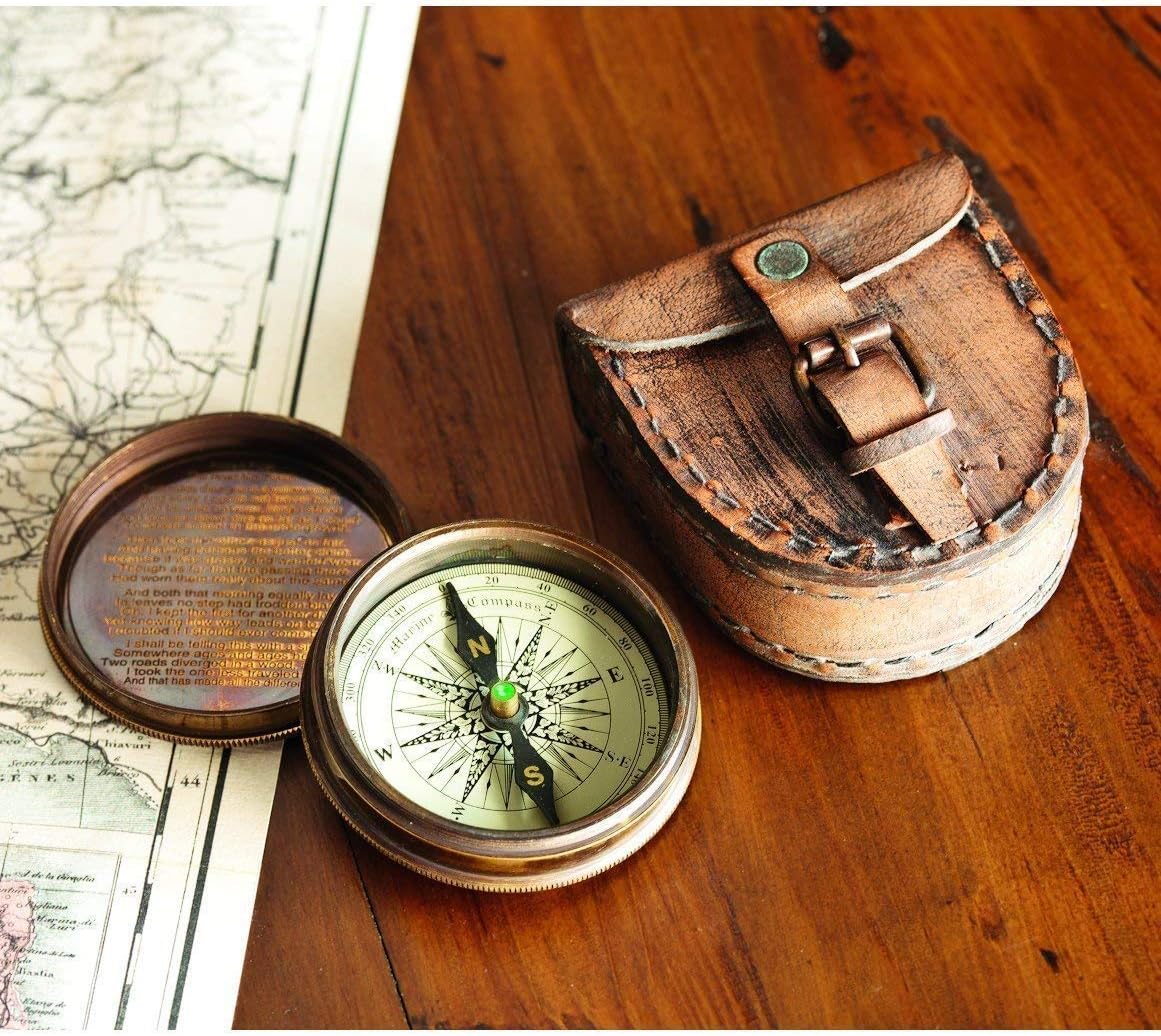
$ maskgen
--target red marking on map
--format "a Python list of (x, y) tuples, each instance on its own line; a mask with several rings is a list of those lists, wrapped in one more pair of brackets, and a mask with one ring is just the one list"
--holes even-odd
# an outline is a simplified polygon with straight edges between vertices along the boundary
[(15, 976), (22, 957), (32, 941), (34, 932), (33, 887), (28, 881), (12, 879), (0, 880), (0, 1029), (22, 1029), (27, 1027), (28, 1020), (15, 985)]

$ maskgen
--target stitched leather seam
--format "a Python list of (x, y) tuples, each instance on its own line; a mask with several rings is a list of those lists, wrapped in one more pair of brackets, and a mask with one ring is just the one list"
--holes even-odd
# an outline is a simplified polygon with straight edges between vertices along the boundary
[[(834, 669), (848, 670), (853, 674), (874, 675), (890, 667), (931, 660), (980, 640), (1000, 626), (995, 643), (986, 645), (977, 652), (958, 652), (954, 657), (957, 665), (981, 654), (1012, 634), (1016, 630), (1002, 625), (1014, 617), (1021, 618), (1020, 626), (1042, 607), (1058, 583), (1075, 543), (1080, 515), (1079, 509), (1073, 519), (1069, 541), (1050, 573), (1022, 604), (1002, 614), (971, 636), (928, 651), (882, 660), (839, 661), (798, 651), (768, 639), (732, 617), (693, 586), (685, 587), (691, 595), (709, 614), (712, 619), (742, 638), (754, 643), (759, 654), (777, 653), (803, 662), (803, 666), (786, 665), (792, 670), (828, 673)], [(597, 454), (610, 478), (624, 491), (626, 500), (642, 522), (648, 538), (669, 558), (669, 545), (659, 536), (632, 490), (626, 486), (605, 450)], [(706, 540), (720, 560), (734, 568), (733, 562), (723, 554), (711, 537), (686, 519), (700, 537)], [(848, 600), (855, 599), (842, 595), (825, 595), (789, 585), (778, 588), (794, 593)], [(914, 592), (924, 592), (945, 585), (945, 581), (937, 581)], [(586, 430), (593, 443), (604, 445), (601, 437)], [(874, 599), (903, 596), (902, 592), (898, 594), (884, 593)], [(741, 567), (742, 573), (754, 579), (755, 574)]]
[[(680, 461), (714, 506), (732, 511), (745, 511), (744, 520), (763, 532), (782, 532), (788, 536), (787, 546), (792, 550), (807, 547), (829, 549), (824, 562), (835, 567), (864, 550), (873, 550), (878, 557), (911, 556), (912, 562), (921, 563), (952, 555), (982, 539), (992, 543), (1011, 531), (1003, 527), (1025, 510), (1033, 515), (1045, 501), (1044, 485), (1048, 480), (1053, 459), (1062, 453), (1062, 420), (1073, 409), (1064, 393), (1064, 385), (1077, 375), (1070, 342), (1061, 330), (1046, 301), (1028, 275), (1025, 266), (1004, 238), (1002, 228), (986, 211), (974, 192), (963, 221), (979, 240), (990, 265), (1001, 275), (1018, 305), (1029, 314), (1036, 329), (1056, 354), (1056, 395), (1052, 402), (1053, 430), (1044, 463), (1035, 476), (1027, 482), (1021, 497), (975, 528), (940, 544), (918, 544), (895, 548), (881, 548), (871, 541), (836, 540), (825, 543), (799, 532), (786, 518), (772, 519), (738, 497), (713, 476), (706, 473), (693, 455), (668, 434), (638, 387), (628, 377), (623, 363), (615, 353), (607, 352), (611, 372), (626, 386), (631, 400), (647, 416), (646, 426), (673, 460)], [(996, 242), (1009, 253), (1007, 259)]]
[[(763, 570), (755, 570), (738, 558), (728, 555), (720, 542), (680, 509), (676, 509), (675, 513), (691, 533), (704, 541), (714, 555), (730, 569), (751, 580), (758, 580), (786, 593), (821, 599), (842, 601), (885, 600), (935, 591), (946, 585), (948, 580), (936, 578), (924, 584), (897, 591), (886, 591), (875, 594), (858, 595), (831, 591), (824, 593), (795, 584), (780, 582), (770, 578)], [(612, 461), (606, 457), (601, 462), (604, 469), (643, 524), (650, 540), (665, 551), (665, 546), (656, 533), (653, 525), (637, 497)], [(601, 436), (585, 426), (584, 431), (600, 455), (609, 448)], [(650, 471), (647, 477), (664, 498), (666, 487), (660, 479)], [(634, 442), (628, 446), (643, 465), (648, 465), (644, 453)], [(1030, 545), (1031, 541), (1026, 541), (1008, 554), (1008, 558), (1014, 558)], [(627, 434), (622, 428), (621, 433), (624, 438)]]
[[(956, 649), (976, 642), (1010, 619), (1023, 616), (1026, 621), (1047, 600), (1063, 573), (1063, 569), (1071, 553), (1072, 541), (1061, 555), (1049, 576), (1039, 585), (1034, 593), (1020, 605), (999, 616), (973, 635), (932, 650), (883, 660), (876, 659), (842, 661), (806, 654), (765, 638), (749, 627), (731, 618), (719, 607), (692, 588), (687, 588), (701, 606), (711, 612), (722, 625), (759, 645), (762, 650), (790, 656), (812, 666), (833, 667), (842, 669), (875, 671), (887, 667), (894, 667), (938, 657)], [(1079, 522), (1072, 527), (1074, 540)]]
[[(722, 625), (759, 646), (759, 650), (768, 653), (772, 651), (797, 659), (816, 669), (828, 667), (875, 672), (887, 667), (936, 658), (959, 647), (974, 643), (1011, 617), (1024, 615), (1026, 620), (1043, 605), (1061, 576), (1074, 544), (1080, 518), (1079, 509), (1073, 520), (1068, 546), (1062, 551), (1052, 571), (1025, 602), (993, 619), (988, 625), (971, 636), (928, 651), (884, 660), (841, 661), (804, 653), (770, 640), (729, 616), (694, 586), (686, 586), (690, 595)], [(606, 456), (601, 465), (625, 494), (627, 501), (643, 523), (648, 536), (668, 557), (668, 546), (659, 537), (636, 497), (623, 481), (614, 464)], [(725, 556), (710, 535), (699, 528), (679, 510), (678, 515), (684, 518), (697, 535), (708, 543), (719, 560), (750, 578), (760, 578), (757, 574)], [(822, 594), (791, 585), (777, 585), (780, 590), (813, 597), (844, 600), (856, 600), (852, 596), (836, 594)], [(947, 583), (942, 579), (912, 591), (918, 593), (937, 589)], [(907, 595), (907, 591), (879, 594), (873, 599), (878, 600)], [(589, 433), (593, 442), (603, 444), (600, 436)], [(662, 489), (659, 479), (654, 478), (654, 482)], [(1001, 639), (1010, 635), (1010, 630)]]

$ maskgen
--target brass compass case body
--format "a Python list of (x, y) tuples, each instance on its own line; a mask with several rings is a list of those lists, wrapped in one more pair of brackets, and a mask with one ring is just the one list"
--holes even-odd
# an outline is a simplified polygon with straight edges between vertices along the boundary
[(327, 794), (351, 825), (386, 855), (432, 878), (481, 890), (526, 891), (569, 884), (609, 868), (642, 846), (672, 814), (691, 778), (701, 736), (696, 671), (688, 644), (668, 606), (630, 567), (591, 543), (543, 526), (477, 520), (421, 533), (369, 562), (336, 599), (311, 647), (302, 678), (302, 730), (313, 771)]

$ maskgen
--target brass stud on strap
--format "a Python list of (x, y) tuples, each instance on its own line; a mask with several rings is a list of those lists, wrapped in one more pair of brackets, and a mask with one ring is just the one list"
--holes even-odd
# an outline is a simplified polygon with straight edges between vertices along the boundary
[(755, 260), (756, 269), (769, 280), (786, 281), (793, 280), (802, 275), (809, 265), (809, 254), (804, 246), (794, 240), (780, 240), (768, 244), (759, 251)]

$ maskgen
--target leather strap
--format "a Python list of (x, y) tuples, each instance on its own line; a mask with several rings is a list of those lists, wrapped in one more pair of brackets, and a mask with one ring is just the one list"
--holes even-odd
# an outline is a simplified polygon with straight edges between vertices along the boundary
[[(812, 384), (850, 438), (862, 470), (873, 470), (933, 542), (942, 541), (975, 527), (976, 520), (965, 498), (965, 489), (939, 437), (955, 425), (951, 415), (934, 422), (912, 373), (892, 354), (878, 348), (859, 357), (859, 366), (851, 367), (840, 360), (812, 374)], [(747, 285), (761, 299), (795, 356), (801, 343), (839, 330), (873, 314), (860, 312), (826, 263), (819, 257), (803, 234), (781, 229), (743, 244), (731, 254), (731, 262)], [(777, 241), (791, 241), (804, 248), (808, 262), (804, 271), (786, 279), (770, 278), (758, 270), (758, 256), (767, 245)]]
[[(854, 305), (829, 266), (816, 256), (804, 236), (794, 231), (780, 230), (743, 244), (731, 254), (731, 262), (748, 286), (763, 302), (793, 352), (804, 341), (827, 334), (833, 326), (852, 323), (863, 316)], [(792, 241), (802, 246), (810, 258), (803, 274), (791, 280), (773, 280), (760, 273), (757, 267), (757, 257), (766, 245), (775, 241)]]
[(914, 424), (870, 442), (863, 446), (853, 447), (843, 453), (842, 460), (849, 473), (855, 475), (864, 473), (947, 434), (956, 426), (954, 416), (949, 410), (943, 409), (932, 413)]
[[(893, 357), (882, 351), (865, 356), (859, 368), (852, 370), (837, 365), (821, 371), (813, 377), (816, 388), (840, 419), (855, 445), (865, 447), (924, 421), (930, 415), (913, 379)], [(937, 542), (966, 531), (977, 523), (962, 494), (964, 489), (940, 439), (936, 438), (895, 457), (880, 461), (872, 468), (931, 539)]]

